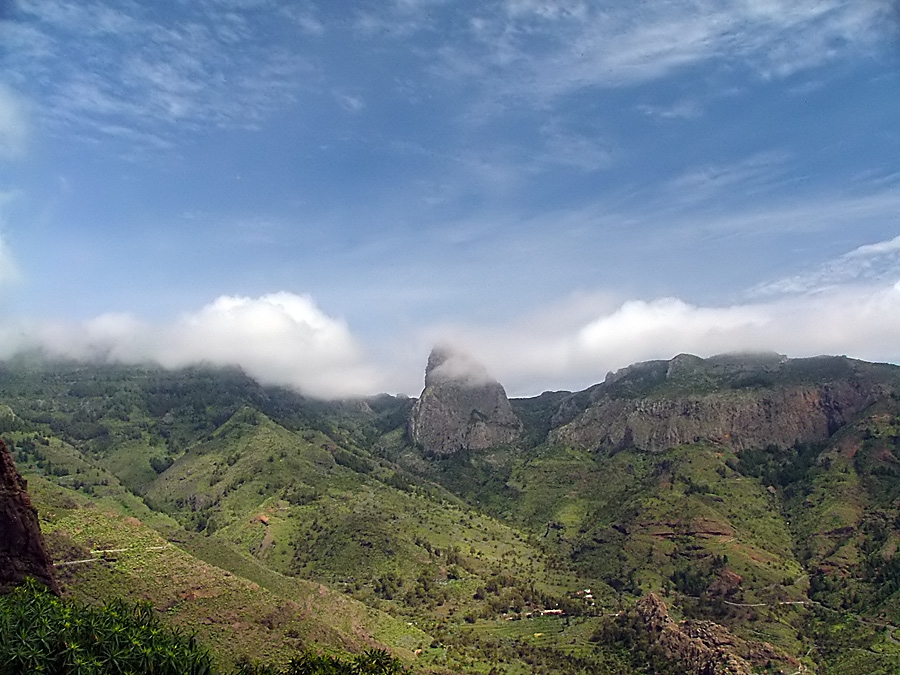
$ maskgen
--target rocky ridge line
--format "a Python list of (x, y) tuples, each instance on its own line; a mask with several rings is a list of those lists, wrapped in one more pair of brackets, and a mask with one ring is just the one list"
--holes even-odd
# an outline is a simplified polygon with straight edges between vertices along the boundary
[[(798, 443), (824, 441), (872, 404), (890, 394), (892, 388), (884, 382), (853, 371), (854, 363), (846, 359), (847, 375), (827, 382), (789, 381), (783, 371), (796, 366), (797, 360), (760, 365), (753, 364), (726, 380), (715, 361), (682, 355), (670, 361), (638, 364), (608, 377), (606, 382), (593, 388), (586, 408), (576, 409), (571, 402), (562, 405), (555, 418), (549, 440), (585, 449), (617, 450), (628, 446), (656, 453), (678, 445), (705, 441), (728, 446), (737, 451), (773, 445), (784, 449)], [(835, 357), (833, 364), (843, 363)]]

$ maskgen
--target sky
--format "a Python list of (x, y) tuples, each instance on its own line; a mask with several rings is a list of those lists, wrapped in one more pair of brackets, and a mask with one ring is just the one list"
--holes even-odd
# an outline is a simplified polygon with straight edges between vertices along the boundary
[(900, 6), (891, 0), (663, 0), (626, 2), (566, 0), (157, 0), (0, 0), (0, 358), (36, 348), (51, 356), (177, 367), (199, 363), (236, 364), (260, 380), (328, 398), (384, 392), (418, 395), (431, 346), (452, 345), (478, 361), (515, 396), (585, 388), (633, 361), (762, 349), (799, 357), (826, 353), (900, 364)]

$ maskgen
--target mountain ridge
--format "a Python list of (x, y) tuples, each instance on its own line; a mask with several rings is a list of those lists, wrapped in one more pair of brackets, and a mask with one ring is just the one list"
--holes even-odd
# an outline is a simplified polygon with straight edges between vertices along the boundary
[[(770, 643), (783, 669), (818, 668), (825, 672), (896, 672), (900, 653), (878, 625), (900, 625), (900, 412), (898, 367), (837, 357), (790, 359), (774, 355), (686, 356), (634, 365), (581, 392), (547, 392), (537, 397), (505, 400), (515, 418), (516, 438), (506, 443), (460, 444), (451, 452), (431, 452), (411, 438), (410, 421), (420, 400), (385, 395), (347, 402), (320, 402), (256, 383), (236, 370), (196, 369), (173, 372), (117, 366), (0, 365), (0, 430), (26, 475), (61, 492), (49, 502), (55, 541), (82, 544), (84, 518), (113, 532), (136, 518), (171, 542), (183, 542), (235, 576), (249, 575), (268, 587), (290, 591), (294, 580), (320, 584), (423, 631), (379, 638), (423, 672), (560, 672), (560, 662), (571, 672), (677, 672), (660, 651), (632, 652), (611, 628), (612, 616), (655, 592), (675, 620), (713, 621), (739, 640)], [(428, 369), (425, 390), (449, 385), (463, 394), (440, 411), (464, 441), (472, 412), (465, 387), (503, 388), (469, 359), (442, 370), (448, 360), (438, 353)], [(741, 408), (765, 411), (757, 431), (742, 421), (743, 437), (724, 438), (724, 421)], [(302, 640), (337, 640), (339, 650), (360, 646), (328, 628), (305, 624)], [(111, 578), (86, 575), (67, 585), (66, 592), (103, 592)], [(101, 513), (61, 517), (76, 502), (120, 514), (110, 521)], [(201, 593), (178, 600), (191, 617), (191, 603), (215, 604)], [(171, 596), (144, 584), (147, 593), (168, 606)], [(263, 616), (255, 616), (244, 633), (256, 635)]]
[(841, 357), (816, 357), (808, 359), (791, 359), (778, 355), (721, 355), (708, 359), (682, 354), (668, 361), (653, 361), (635, 364), (608, 376), (606, 381), (565, 398), (550, 422), (550, 442), (569, 443), (581, 448), (613, 450), (629, 444), (652, 451), (703, 440), (725, 444), (738, 450), (769, 445), (785, 448), (797, 443), (823, 441), (874, 402), (897, 392), (900, 385), (900, 368), (884, 364), (870, 364)]

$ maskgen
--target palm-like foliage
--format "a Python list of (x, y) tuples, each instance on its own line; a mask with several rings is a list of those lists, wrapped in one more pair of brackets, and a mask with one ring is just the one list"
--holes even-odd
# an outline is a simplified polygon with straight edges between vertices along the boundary
[(207, 675), (211, 673), (211, 659), (207, 651), (199, 647), (194, 639), (162, 624), (147, 603), (131, 604), (116, 600), (101, 608), (58, 598), (36, 582), (29, 581), (4, 596), (0, 596), (0, 675), (19, 675), (23, 673), (44, 673), (48, 675)]
[(370, 649), (348, 660), (332, 656), (318, 654), (308, 650), (293, 658), (286, 668), (279, 668), (272, 666), (244, 664), (238, 670), (237, 675), (400, 675), (408, 672), (397, 659), (384, 650)]

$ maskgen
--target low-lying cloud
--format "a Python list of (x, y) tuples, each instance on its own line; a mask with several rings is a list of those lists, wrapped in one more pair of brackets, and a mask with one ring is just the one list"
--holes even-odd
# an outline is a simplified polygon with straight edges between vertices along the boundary
[(501, 327), (443, 329), (443, 338), (482, 361), (512, 395), (533, 395), (547, 389), (579, 389), (604, 380), (605, 374), (638, 361), (669, 358), (683, 351), (705, 357), (724, 352), (774, 351), (797, 357), (824, 354), (841, 354), (873, 361), (900, 362), (900, 283), (844, 286), (761, 302), (706, 308), (675, 298), (627, 301), (612, 309), (602, 308), (590, 321), (581, 316), (568, 323), (560, 323), (558, 309)]
[(435, 350), (429, 358), (429, 367), (431, 367), (433, 359), (437, 361), (432, 370), (426, 373), (426, 385), (444, 382), (453, 382), (466, 387), (477, 387), (491, 382), (492, 379), (483, 365), (466, 354), (456, 351), (451, 346), (442, 345)]
[[(900, 281), (841, 285), (773, 299), (726, 306), (699, 306), (674, 297), (611, 303), (608, 295), (584, 296), (502, 325), (441, 327), (414, 338), (400, 334), (382, 355), (384, 363), (374, 364), (346, 323), (325, 314), (309, 296), (281, 292), (255, 298), (223, 296), (206, 306), (164, 324), (146, 322), (127, 314), (106, 314), (84, 322), (8, 322), (0, 332), (0, 357), (36, 348), (51, 356), (82, 360), (132, 363), (153, 362), (172, 369), (195, 364), (237, 365), (263, 383), (285, 385), (319, 398), (338, 398), (392, 391), (417, 391), (421, 386), (427, 349), (438, 343), (470, 356), (450, 359), (433, 375), (482, 383), (490, 372), (514, 396), (531, 396), (548, 389), (580, 389), (602, 381), (607, 373), (638, 361), (669, 358), (683, 352), (705, 357), (724, 352), (773, 351), (796, 357), (838, 353), (867, 360), (900, 363)], [(421, 352), (421, 361), (408, 352), (411, 343)]]
[(128, 314), (108, 314), (83, 322), (33, 322), (9, 328), (0, 337), (0, 352), (7, 355), (26, 349), (38, 349), (50, 356), (85, 360), (129, 363), (152, 362), (171, 369), (201, 363), (217, 365), (238, 365), (260, 382), (289, 386), (316, 397), (333, 398), (371, 393), (379, 389), (380, 381), (377, 372), (364, 362), (362, 349), (345, 323), (324, 314), (308, 296), (282, 292), (256, 298), (223, 296), (198, 311), (185, 314), (173, 322), (164, 325), (148, 323)]

